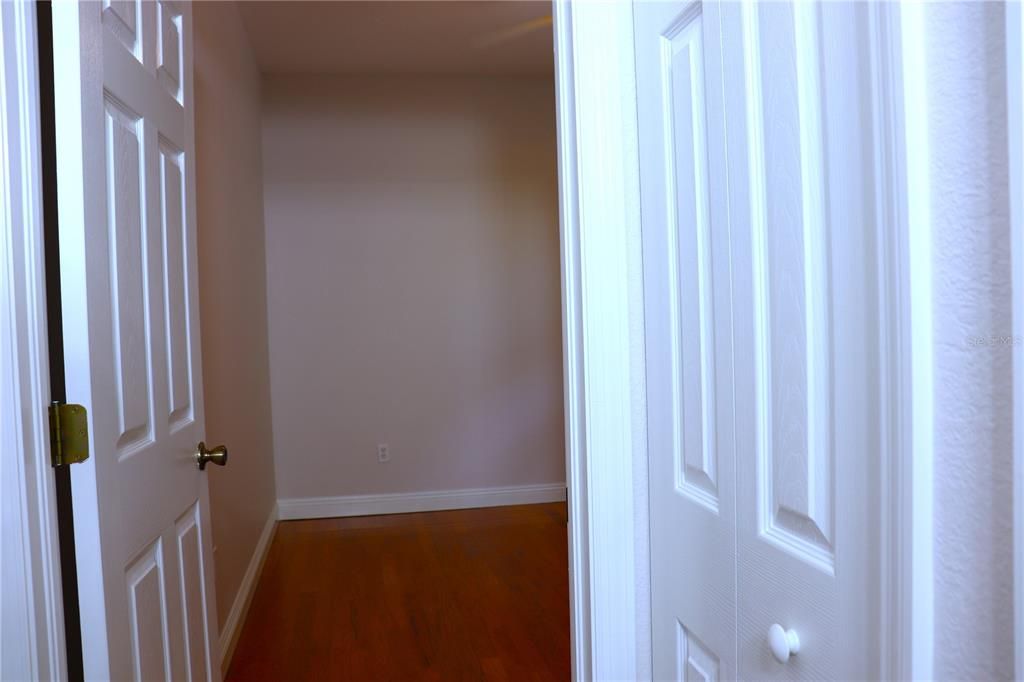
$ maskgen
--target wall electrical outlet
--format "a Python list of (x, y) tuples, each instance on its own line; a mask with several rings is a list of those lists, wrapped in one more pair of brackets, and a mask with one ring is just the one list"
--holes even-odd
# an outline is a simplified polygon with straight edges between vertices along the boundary
[(385, 444), (378, 444), (377, 451), (378, 461), (382, 463), (390, 461), (390, 452), (388, 444), (384, 443)]

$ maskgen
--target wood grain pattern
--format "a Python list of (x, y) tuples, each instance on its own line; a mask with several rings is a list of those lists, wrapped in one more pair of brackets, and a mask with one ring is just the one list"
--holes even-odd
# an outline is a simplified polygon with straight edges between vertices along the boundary
[(565, 503), (453, 511), (280, 522), (227, 676), (229, 682), (248, 680), (567, 680), (570, 674), (567, 540)]

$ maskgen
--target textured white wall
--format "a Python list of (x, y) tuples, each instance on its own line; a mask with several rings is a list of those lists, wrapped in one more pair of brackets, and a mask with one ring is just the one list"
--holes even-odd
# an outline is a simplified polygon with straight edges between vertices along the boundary
[(223, 627), (268, 516), (276, 501), (272, 449), (261, 160), (260, 80), (235, 3), (194, 3), (198, 257), (201, 330), (207, 442), (227, 444), (231, 456), (228, 467), (208, 467), (219, 623)]
[(1009, 679), (1013, 677), (1012, 478), (1012, 347), (978, 340), (1012, 335), (1004, 8), (1000, 3), (932, 3), (925, 9), (933, 224), (935, 408), (935, 676), (939, 679)]
[[(272, 390), (278, 497), (289, 498), (425, 491), (564, 482), (564, 456), (554, 86), (550, 77), (290, 77), (264, 80), (264, 164)], [(376, 444), (389, 443), (392, 461), (377, 463)]]

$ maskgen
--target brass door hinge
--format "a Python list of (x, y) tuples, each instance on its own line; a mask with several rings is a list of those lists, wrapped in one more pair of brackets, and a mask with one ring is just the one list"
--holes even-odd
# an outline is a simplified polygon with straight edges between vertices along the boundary
[(76, 404), (66, 404), (55, 400), (49, 407), (49, 416), (51, 451), (51, 460), (54, 467), (70, 464), (83, 462), (88, 459), (89, 453), (88, 427), (87, 412), (83, 406)]

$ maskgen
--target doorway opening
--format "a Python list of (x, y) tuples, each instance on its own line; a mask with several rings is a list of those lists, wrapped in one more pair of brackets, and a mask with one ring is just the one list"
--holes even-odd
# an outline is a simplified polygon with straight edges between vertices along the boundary
[[(310, 671), (330, 669), (354, 678), (489, 675), (565, 679), (570, 673), (555, 87), (550, 6), (534, 2), (286, 3), (194, 6), (198, 258), (206, 432), (239, 455), (227, 467), (208, 470), (219, 615), (228, 679), (252, 679), (273, 670), (291, 677), (301, 659)], [(279, 525), (267, 542), (260, 578), (245, 586), (246, 570), (269, 511), (247, 517), (254, 493), (272, 486)], [(265, 455), (261, 470), (237, 471), (235, 465)], [(242, 523), (252, 528), (248, 539), (236, 532)]]

